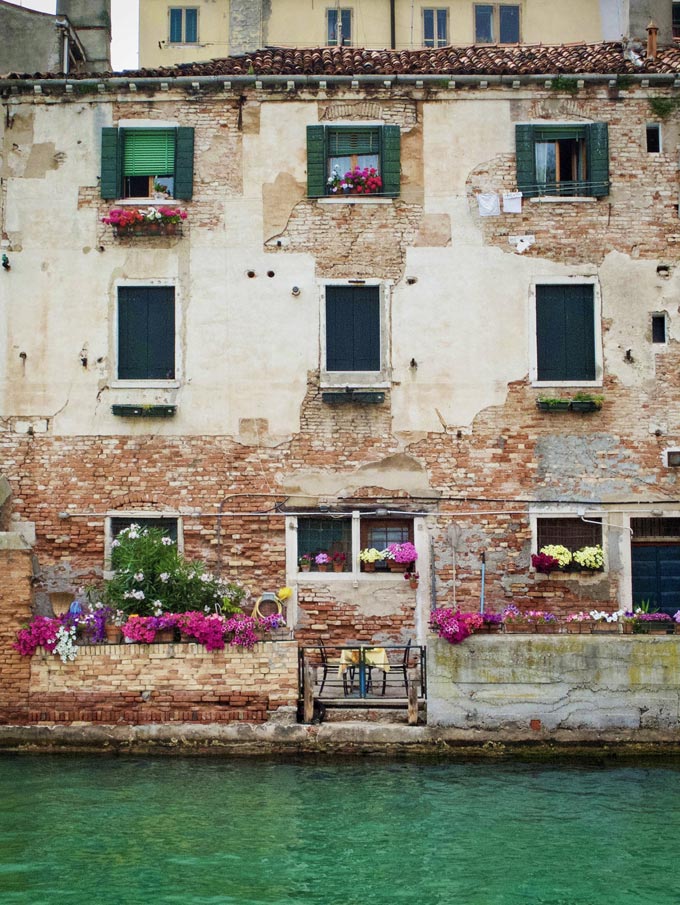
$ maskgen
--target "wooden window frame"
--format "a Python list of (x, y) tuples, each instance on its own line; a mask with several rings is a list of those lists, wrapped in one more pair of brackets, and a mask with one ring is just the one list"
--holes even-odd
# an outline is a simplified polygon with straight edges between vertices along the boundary
[[(147, 387), (159, 386), (164, 387), (177, 386), (179, 378), (178, 337), (178, 330), (179, 322), (177, 289), (174, 283), (170, 282), (149, 283), (123, 282), (115, 287), (116, 296), (115, 301), (115, 358), (116, 376), (112, 382), (112, 386)], [(120, 377), (121, 364), (120, 357), (120, 350), (124, 341), (120, 334), (120, 306), (121, 300), (126, 294), (125, 290), (135, 290), (133, 289), (150, 290), (172, 290), (173, 296), (173, 314), (174, 322), (173, 345), (173, 361), (174, 365), (172, 377)], [(170, 305), (169, 298), (167, 304)]]
[[(521, 43), (522, 39), (522, 3), (475, 3), (473, 6), (473, 26), (474, 44), (487, 45), (499, 44), (508, 45)], [(507, 7), (516, 8), (518, 15), (518, 32), (517, 41), (507, 41), (501, 42), (501, 7)], [(478, 40), (477, 33), (477, 10), (481, 7), (491, 7), (492, 11), (492, 36), (490, 41), (484, 41)]]
[[(326, 34), (327, 42), (326, 46), (352, 46), (354, 27), (354, 11), (352, 7), (326, 7)], [(342, 41), (341, 45), (337, 45), (337, 38), (335, 42), (331, 42), (331, 14), (336, 14), (337, 17), (335, 29), (337, 34), (338, 23), (342, 24), (343, 13), (348, 14), (350, 22), (349, 37), (342, 33)]]
[[(389, 325), (389, 313), (390, 287), (383, 282), (376, 280), (363, 280), (360, 286), (354, 286), (346, 280), (330, 280), (325, 282), (321, 288), (320, 347), (320, 383), (322, 388), (347, 387), (357, 388), (366, 387), (374, 387), (389, 388), (391, 384)], [(338, 287), (346, 289), (374, 289), (378, 292), (379, 308), (380, 353), (380, 369), (375, 371), (362, 371), (358, 370), (336, 371), (328, 370), (327, 343), (327, 311), (326, 294), (329, 287)]]
[[(515, 129), (517, 188), (528, 198), (547, 196), (558, 196), (565, 199), (588, 197), (599, 198), (607, 196), (610, 191), (609, 164), (609, 138), (608, 123), (597, 121), (588, 123), (578, 122), (544, 122), (517, 123)], [(539, 181), (540, 164), (537, 158), (537, 147), (543, 144), (555, 144), (556, 172), (556, 182)], [(565, 153), (571, 154), (571, 179), (563, 178), (560, 156)]]
[[(449, 45), (449, 23), (450, 17), (449, 12), (449, 7), (422, 7), (422, 46), (433, 49), (444, 47)], [(425, 19), (427, 13), (431, 13), (433, 18), (433, 32), (432, 43), (427, 43)], [(439, 20), (439, 13), (445, 13), (445, 34), (443, 38), (439, 35), (438, 24)]]
[[(168, 44), (174, 47), (184, 45), (194, 46), (199, 44), (199, 32), (200, 10), (199, 6), (170, 6), (168, 9)], [(178, 41), (172, 41), (172, 11), (181, 11), (181, 39)], [(187, 40), (187, 32), (186, 15), (187, 11), (193, 11), (196, 15), (196, 38), (192, 41)]]
[[(342, 517), (352, 524), (352, 530), (349, 548), (345, 551), (347, 556), (346, 570), (337, 576), (347, 580), (352, 572), (363, 574), (365, 570), (362, 563), (359, 570), (355, 570), (360, 550), (373, 545), (369, 539), (371, 527), (383, 528), (398, 527), (407, 535), (405, 539), (415, 544), (415, 516), (375, 516), (359, 514), (357, 531), (354, 527), (354, 521), (353, 514), (348, 513)], [(295, 570), (297, 574), (304, 574), (306, 578), (312, 575), (312, 581), (322, 576), (326, 581), (332, 570), (320, 574), (313, 565), (311, 571), (303, 573), (299, 565), (300, 556), (304, 553), (312, 553), (316, 551), (302, 549), (300, 545), (300, 522), (305, 519), (331, 521), (335, 517), (322, 513), (311, 513), (297, 516), (295, 524)], [(382, 575), (388, 573), (388, 565), (384, 562), (376, 564), (376, 570)]]
[[(399, 126), (377, 122), (342, 123), (320, 124), (307, 127), (307, 195), (311, 198), (331, 198), (335, 200), (350, 199), (353, 203), (398, 197), (400, 193), (401, 171), (401, 134)], [(378, 172), (383, 182), (382, 191), (364, 195), (334, 193), (330, 191), (328, 181), (331, 174), (330, 159), (339, 155), (331, 155), (331, 139), (334, 134), (345, 133), (365, 133), (375, 130), (378, 140)]]

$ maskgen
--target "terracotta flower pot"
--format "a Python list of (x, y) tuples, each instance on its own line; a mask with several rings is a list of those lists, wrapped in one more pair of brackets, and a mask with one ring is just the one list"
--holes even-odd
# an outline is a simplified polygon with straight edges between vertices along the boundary
[(543, 634), (555, 634), (559, 632), (559, 625), (551, 623), (540, 623), (535, 626), (536, 630), (536, 633)]
[(154, 637), (154, 643), (171, 643), (174, 639), (174, 629), (169, 629), (164, 630), (160, 631), (157, 631)]
[(328, 567), (328, 563), (320, 563), (316, 565), (319, 572), (326, 572)]
[(504, 623), (504, 631), (507, 633), (535, 633), (536, 626), (532, 623), (520, 622), (516, 622), (512, 623)]
[(390, 571), (399, 573), (400, 572), (402, 573), (406, 571), (409, 564), (407, 563), (398, 562), (394, 560), (388, 560), (388, 567)]
[(105, 624), (105, 631), (107, 643), (116, 644), (120, 643), (122, 638), (122, 630), (120, 626), (109, 624)]
[(363, 565), (363, 571), (368, 572), (375, 572), (376, 566), (375, 562), (364, 562)]
[(411, 579), (410, 578), (409, 583), (410, 588), (414, 590), (418, 588), (419, 580), (417, 579)]
[(344, 563), (333, 563), (333, 570), (335, 573), (339, 573), (344, 572)]

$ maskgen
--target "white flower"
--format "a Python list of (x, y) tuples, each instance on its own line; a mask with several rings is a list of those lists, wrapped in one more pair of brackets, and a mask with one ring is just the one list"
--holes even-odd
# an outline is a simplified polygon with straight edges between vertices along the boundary
[(174, 541), (169, 537), (165, 536), (161, 539), (162, 544), (166, 546), (173, 545)]
[(56, 637), (57, 643), (54, 649), (54, 653), (59, 656), (63, 663), (75, 660), (77, 655), (78, 650), (75, 643), (76, 631), (76, 627), (71, 627), (61, 626), (57, 631)]
[(164, 573), (160, 573), (159, 577), (162, 582), (166, 584), (169, 579), (170, 575), (166, 572), (162, 572)]
[(120, 542), (117, 538), (112, 541), (111, 546), (113, 548), (120, 546)]
[(144, 579), (144, 573), (142, 572), (138, 572), (134, 574), (134, 580), (137, 581), (143, 581)]

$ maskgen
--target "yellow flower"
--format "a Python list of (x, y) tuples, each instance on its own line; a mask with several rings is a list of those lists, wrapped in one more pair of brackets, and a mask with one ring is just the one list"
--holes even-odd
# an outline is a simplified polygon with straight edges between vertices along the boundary
[(286, 586), (279, 589), (277, 595), (279, 600), (283, 601), (288, 599), (292, 594), (292, 589)]

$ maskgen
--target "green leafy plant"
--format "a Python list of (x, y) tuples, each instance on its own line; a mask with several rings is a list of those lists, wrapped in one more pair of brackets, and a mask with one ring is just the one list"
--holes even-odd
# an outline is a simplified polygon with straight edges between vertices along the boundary
[(680, 97), (654, 97), (649, 99), (648, 103), (653, 114), (660, 119), (667, 119), (680, 105)]
[(540, 404), (549, 408), (558, 408), (568, 406), (570, 400), (567, 398), (557, 397), (539, 396), (537, 400)]
[(551, 80), (551, 90), (556, 91), (562, 91), (573, 95), (578, 92), (578, 87), (577, 80), (575, 79), (562, 76), (558, 76)]
[(112, 579), (106, 583), (105, 598), (109, 605), (126, 613), (144, 616), (158, 616), (167, 612), (179, 613), (195, 610), (221, 611), (225, 614), (240, 612), (239, 605), (247, 595), (245, 590), (239, 583), (223, 581), (210, 573), (205, 563), (197, 560), (188, 560), (183, 557), (174, 541), (158, 528), (142, 528), (136, 523), (121, 531), (112, 544), (112, 565), (115, 571)]
[(578, 402), (589, 402), (594, 404), (598, 408), (602, 407), (604, 400), (604, 396), (585, 392), (577, 392), (571, 401)]

